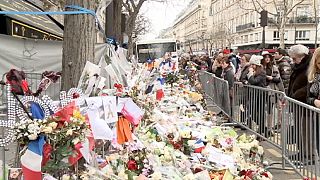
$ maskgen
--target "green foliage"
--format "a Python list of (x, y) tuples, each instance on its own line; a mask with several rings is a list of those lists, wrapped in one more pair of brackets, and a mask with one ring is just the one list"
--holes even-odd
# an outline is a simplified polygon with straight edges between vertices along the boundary
[(171, 85), (177, 82), (178, 82), (179, 78), (177, 75), (171, 73), (167, 75), (166, 79), (166, 83)]

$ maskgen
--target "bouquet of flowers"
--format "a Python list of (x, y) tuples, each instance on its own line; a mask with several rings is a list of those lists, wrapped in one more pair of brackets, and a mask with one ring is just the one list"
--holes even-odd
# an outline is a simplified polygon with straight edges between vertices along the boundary
[(85, 116), (80, 113), (79, 109), (74, 106), (68, 106), (64, 109), (63, 109), (51, 117), (43, 120), (33, 120), (21, 121), (15, 125), (17, 139), (20, 146), (27, 146), (30, 141), (36, 140), (42, 136), (45, 136), (46, 143), (43, 148), (43, 159), (42, 163), (44, 167), (44, 171), (50, 174), (54, 174), (56, 176), (60, 176), (65, 172), (59, 172), (60, 169), (68, 170), (69, 167), (73, 165), (81, 158), (79, 150), (82, 146), (81, 143), (86, 137), (90, 136), (91, 131), (90, 130), (88, 122)]

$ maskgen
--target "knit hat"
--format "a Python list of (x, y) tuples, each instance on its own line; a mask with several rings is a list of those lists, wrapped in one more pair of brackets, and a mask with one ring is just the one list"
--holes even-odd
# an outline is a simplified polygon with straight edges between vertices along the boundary
[(262, 51), (261, 55), (264, 56), (268, 55), (271, 56), (271, 55), (269, 51)]
[(257, 55), (252, 55), (249, 62), (251, 64), (261, 66), (261, 61), (263, 58), (263, 56)]

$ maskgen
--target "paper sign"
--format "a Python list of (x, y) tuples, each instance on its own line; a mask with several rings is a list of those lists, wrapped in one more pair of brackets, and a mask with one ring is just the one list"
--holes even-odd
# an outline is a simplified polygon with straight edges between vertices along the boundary
[(96, 118), (98, 119), (94, 119), (92, 113), (93, 115), (92, 111), (88, 111), (88, 114), (92, 131), (94, 138), (95, 139), (112, 140), (113, 138), (113, 133), (109, 126), (108, 126), (107, 122), (102, 119)]
[(221, 152), (216, 148), (212, 147), (206, 147), (210, 149), (207, 151), (211, 153), (210, 154), (208, 158), (209, 161), (214, 163), (218, 165), (217, 166), (225, 167), (227, 168), (234, 169), (235, 167), (235, 162), (232, 156), (226, 155)]
[(80, 148), (80, 151), (82, 155), (88, 164), (90, 164), (92, 161), (92, 157), (90, 153), (90, 147), (89, 140), (86, 138), (84, 143), (82, 144), (82, 148)]
[(117, 111), (117, 112), (121, 112), (124, 106), (125, 102), (126, 102), (132, 98), (118, 98)]
[(101, 97), (103, 102), (103, 106), (105, 115), (105, 118), (104, 116), (106, 122), (109, 123), (117, 122), (118, 121), (117, 108), (116, 101), (116, 97), (114, 96), (104, 96), (102, 97)]

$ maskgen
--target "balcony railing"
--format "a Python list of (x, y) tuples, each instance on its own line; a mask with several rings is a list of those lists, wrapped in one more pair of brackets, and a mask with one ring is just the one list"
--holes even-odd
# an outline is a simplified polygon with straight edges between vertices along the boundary
[[(295, 17), (292, 17), (288, 19), (290, 20), (286, 22), (292, 24), (294, 23), (299, 24), (313, 24), (315, 23), (315, 19), (314, 17), (304, 16), (299, 16)], [(268, 25), (275, 25), (277, 22), (276, 18), (268, 18)]]
[(237, 26), (236, 27), (236, 32), (238, 32), (251, 29), (255, 27), (254, 24), (255, 23), (248, 23), (246, 24), (241, 25)]
[(289, 23), (299, 23), (314, 24), (315, 22), (315, 21), (314, 17), (302, 16), (297, 16), (299, 17), (290, 18)]

